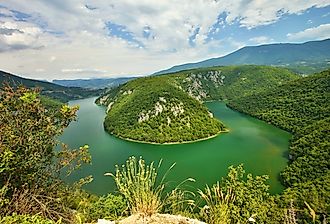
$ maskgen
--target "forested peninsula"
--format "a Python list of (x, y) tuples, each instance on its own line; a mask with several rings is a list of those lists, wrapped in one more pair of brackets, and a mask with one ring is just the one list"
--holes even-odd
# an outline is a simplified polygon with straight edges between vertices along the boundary
[(204, 101), (215, 100), (230, 100), (261, 90), (280, 85), (284, 82), (297, 78), (295, 74), (286, 69), (267, 66), (254, 66), (233, 66), (209, 68), (196, 69), (164, 75), (140, 78), (129, 82), (116, 88), (112, 89), (97, 99), (96, 102), (107, 107), (107, 115), (104, 122), (105, 130), (118, 137), (128, 140), (151, 143), (165, 143), (170, 144), (176, 143), (191, 142), (210, 138), (228, 130), (222, 122), (214, 118), (212, 113), (203, 104)]

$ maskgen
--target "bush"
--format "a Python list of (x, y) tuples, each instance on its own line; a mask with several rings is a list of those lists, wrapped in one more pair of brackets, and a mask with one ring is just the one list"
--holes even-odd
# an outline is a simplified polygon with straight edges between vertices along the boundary
[[(138, 161), (135, 157), (131, 157), (126, 161), (126, 165), (122, 165), (121, 169), (116, 165), (116, 174), (108, 173), (104, 175), (109, 175), (113, 177), (119, 192), (124, 196), (127, 201), (129, 211), (134, 214), (137, 213), (142, 213), (147, 215), (151, 215), (168, 209), (167, 211), (172, 211), (182, 207), (180, 204), (191, 201), (185, 198), (186, 193), (178, 188), (187, 181), (194, 181), (190, 178), (184, 181), (174, 189), (165, 194), (165, 179), (169, 171), (173, 168), (175, 164), (171, 166), (160, 180), (158, 178), (158, 171), (161, 164), (161, 160), (156, 167), (152, 161), (150, 164), (145, 164), (145, 161), (141, 157)], [(171, 202), (175, 202), (174, 206), (170, 206)]]
[(223, 178), (221, 182), (218, 182), (210, 188), (208, 185), (204, 191), (199, 190), (199, 193), (204, 202), (207, 206), (202, 211), (205, 220), (210, 223), (217, 223), (221, 224), (232, 223), (246, 223), (250, 220), (257, 220), (258, 223), (268, 223), (267, 214), (269, 211), (268, 203), (270, 202), (271, 197), (268, 192), (269, 186), (264, 183), (269, 178), (266, 176), (258, 176), (254, 177), (250, 174), (244, 176), (245, 172), (242, 165), (236, 167), (230, 166), (227, 177)]
[(86, 221), (91, 222), (101, 218), (104, 219), (112, 220), (116, 220), (123, 216), (124, 216), (124, 214), (127, 209), (127, 203), (124, 197), (120, 195), (119, 196), (111, 194), (108, 194), (108, 195), (100, 197), (98, 200), (90, 204), (87, 207), (84, 212), (85, 214)]
[[(0, 134), (0, 215), (7, 216), (14, 213), (19, 214), (38, 214), (53, 220), (57, 220), (62, 219), (68, 222), (72, 217), (71, 211), (66, 204), (65, 198), (72, 193), (71, 189), (63, 183), (60, 177), (64, 172), (69, 175), (74, 170), (78, 168), (84, 163), (88, 163), (92, 160), (89, 154), (87, 145), (78, 149), (69, 149), (64, 143), (59, 150), (55, 151), (54, 148), (59, 145), (58, 136), (62, 134), (63, 130), (76, 118), (76, 112), (79, 107), (70, 107), (63, 104), (59, 109), (58, 107), (46, 108), (41, 102), (38, 90), (32, 90), (21, 87), (14, 89), (8, 86), (6, 86), (0, 89), (0, 119), (1, 123)], [(81, 184), (77, 184), (71, 188), (75, 188)], [(88, 180), (79, 182), (85, 183)]]
[(7, 224), (46, 224), (59, 224), (62, 222), (60, 221), (59, 221), (55, 223), (54, 221), (47, 219), (44, 218), (38, 215), (21, 215), (13, 214), (10, 216), (6, 216), (1, 219), (0, 217), (0, 223)]

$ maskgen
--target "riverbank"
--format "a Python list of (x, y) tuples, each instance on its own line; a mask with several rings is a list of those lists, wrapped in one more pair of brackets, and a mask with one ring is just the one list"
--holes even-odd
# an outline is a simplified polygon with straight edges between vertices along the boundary
[(225, 130), (220, 131), (217, 133), (208, 137), (195, 140), (190, 141), (174, 142), (167, 142), (161, 143), (153, 142), (143, 141), (127, 138), (122, 137), (113, 133), (107, 133), (117, 138), (127, 141), (138, 143), (148, 144), (155, 145), (170, 145), (187, 144), (194, 143), (211, 139), (216, 137), (222, 133), (229, 133), (229, 129), (225, 129)]
[(221, 177), (227, 174), (227, 169), (230, 165), (244, 163), (248, 172), (256, 174), (266, 174), (270, 176), (271, 193), (278, 193), (282, 191), (283, 187), (277, 179), (279, 173), (287, 164), (287, 157), (282, 156), (288, 149), (288, 142), (291, 137), (285, 132), (272, 126), (226, 107), (223, 102), (219, 102), (207, 103), (208, 109), (213, 113), (215, 118), (221, 119), (229, 130), (229, 133), (216, 135), (211, 139), (190, 144), (151, 144), (128, 141), (115, 137), (104, 130), (103, 122), (105, 114), (104, 108), (94, 104), (93, 99), (89, 98), (83, 100), (71, 101), (69, 105), (80, 105), (80, 109), (78, 112), (78, 120), (74, 122), (66, 129), (61, 137), (61, 141), (68, 144), (71, 148), (78, 148), (82, 145), (87, 144), (90, 146), (90, 150), (93, 160), (91, 166), (82, 167), (79, 172), (80, 175), (72, 176), (67, 180), (72, 181), (89, 175), (93, 175), (94, 179), (92, 183), (86, 185), (85, 189), (91, 192), (101, 195), (116, 189), (113, 182), (103, 175), (117, 164), (124, 164), (127, 158), (133, 155), (137, 158), (141, 156), (149, 161), (158, 161), (162, 158), (169, 166), (174, 162), (177, 164), (175, 168), (175, 175), (170, 175), (168, 180), (180, 182), (188, 177), (200, 180), (194, 184), (196, 188), (204, 188), (206, 184), (213, 184)]

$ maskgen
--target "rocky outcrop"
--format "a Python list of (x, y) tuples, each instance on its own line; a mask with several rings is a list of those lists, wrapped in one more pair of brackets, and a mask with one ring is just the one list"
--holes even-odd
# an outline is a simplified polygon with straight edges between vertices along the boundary
[(182, 85), (185, 86), (185, 91), (192, 97), (200, 101), (203, 101), (209, 97), (210, 97), (209, 89), (210, 85), (215, 86), (213, 87), (218, 88), (224, 85), (225, 76), (220, 73), (223, 73), (219, 70), (214, 70), (216, 71), (208, 71), (205, 73), (191, 73), (182, 81)]
[(185, 217), (184, 217), (180, 215), (160, 214), (154, 214), (150, 216), (148, 216), (141, 214), (136, 214), (128, 217), (124, 219), (117, 221), (109, 221), (102, 219), (98, 219), (98, 224), (205, 224), (207, 223), (198, 220)]
[[(138, 117), (138, 122), (141, 123), (147, 121), (151, 118), (156, 117), (160, 115), (164, 112), (171, 111), (174, 117), (176, 117), (179, 115), (184, 113), (184, 105), (182, 102), (176, 103), (172, 102), (168, 102), (165, 98), (166, 97), (159, 97), (159, 101), (156, 102), (152, 110), (144, 111), (141, 112)], [(167, 120), (168, 126), (171, 122), (171, 119), (168, 117), (167, 116)]]

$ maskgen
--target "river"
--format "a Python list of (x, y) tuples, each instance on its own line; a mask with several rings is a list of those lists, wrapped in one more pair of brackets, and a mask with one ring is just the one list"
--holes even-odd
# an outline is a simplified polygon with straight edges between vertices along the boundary
[(264, 122), (230, 109), (223, 102), (214, 102), (206, 103), (207, 107), (213, 112), (214, 116), (222, 121), (230, 131), (208, 140), (193, 143), (170, 145), (156, 145), (131, 142), (119, 139), (104, 131), (103, 122), (105, 115), (105, 108), (94, 104), (95, 97), (68, 102), (72, 105), (79, 105), (78, 120), (70, 124), (61, 137), (61, 141), (72, 147), (78, 147), (85, 144), (89, 145), (92, 158), (92, 165), (85, 165), (66, 180), (70, 182), (84, 176), (93, 175), (94, 181), (85, 186), (86, 190), (100, 195), (115, 191), (115, 186), (111, 177), (103, 175), (107, 172), (114, 172), (114, 166), (123, 164), (129, 156), (143, 157), (147, 162), (163, 160), (161, 174), (174, 163), (176, 164), (167, 177), (167, 181), (176, 184), (191, 176), (197, 181), (190, 184), (193, 189), (204, 188), (205, 184), (212, 184), (226, 175), (230, 165), (244, 164), (245, 171), (254, 175), (261, 175), (266, 174), (270, 176), (269, 183), (271, 193), (279, 193), (283, 188), (278, 179), (280, 171), (284, 169), (288, 161), (286, 155), (289, 144), (290, 134)]

